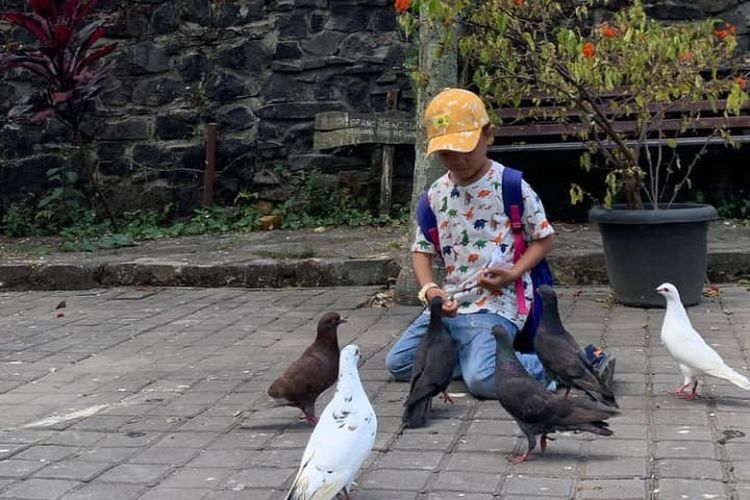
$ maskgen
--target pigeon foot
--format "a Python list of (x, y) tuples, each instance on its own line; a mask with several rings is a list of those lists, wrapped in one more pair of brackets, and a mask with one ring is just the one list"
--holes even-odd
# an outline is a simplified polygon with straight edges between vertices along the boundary
[(318, 423), (318, 418), (314, 415), (306, 413), (303, 414), (303, 415), (299, 417), (297, 422), (303, 422), (305, 421), (309, 423), (314, 426)]
[(508, 457), (508, 461), (514, 464), (516, 464), (524, 462), (530, 459), (530, 452), (528, 451), (520, 455), (512, 455)]
[(685, 394), (685, 390), (689, 385), (690, 384), (686, 384), (681, 386), (680, 386), (672, 390), (667, 391), (669, 395), (677, 396), (681, 396)]

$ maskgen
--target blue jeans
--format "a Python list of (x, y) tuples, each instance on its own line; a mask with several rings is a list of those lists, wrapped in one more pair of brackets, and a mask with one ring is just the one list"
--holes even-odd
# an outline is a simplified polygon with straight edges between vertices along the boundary
[[(453, 317), (443, 316), (443, 324), (459, 345), (458, 364), (454, 373), (455, 378), (462, 377), (472, 395), (488, 399), (496, 399), (495, 380), (495, 366), (496, 342), (491, 332), (493, 325), (500, 324), (514, 337), (518, 332), (518, 328), (506, 318), (492, 313), (475, 313), (471, 314), (459, 314)], [(429, 312), (425, 311), (405, 330), (386, 356), (386, 366), (398, 381), (409, 381), (416, 353), (421, 337), (426, 333), (429, 322)], [(548, 381), (543, 367), (536, 354), (525, 354), (517, 353), (518, 358), (529, 374), (547, 386)]]

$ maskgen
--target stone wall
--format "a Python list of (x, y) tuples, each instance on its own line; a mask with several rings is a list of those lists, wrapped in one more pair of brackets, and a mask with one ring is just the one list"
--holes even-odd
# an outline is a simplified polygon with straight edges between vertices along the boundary
[[(132, 1), (101, 0), (96, 12), (111, 17), (110, 37), (120, 43), (115, 76), (120, 85), (104, 94), (98, 145), (99, 164), (115, 204), (121, 209), (160, 205), (180, 199), (183, 211), (197, 206), (200, 200), (206, 123), (216, 121), (219, 125), (217, 197), (229, 203), (241, 189), (259, 190), (266, 199), (279, 200), (285, 196), (284, 187), (274, 185), (273, 168), (296, 170), (318, 167), (356, 187), (377, 194), (377, 171), (373, 166), (373, 147), (362, 146), (322, 152), (312, 151), (313, 119), (317, 112), (333, 110), (360, 112), (384, 111), (387, 90), (400, 88), (400, 109), (409, 110), (414, 105), (409, 80), (403, 69), (407, 48), (397, 27), (392, 0), (144, 0)], [(54, 123), (38, 127), (12, 128), (0, 121), (0, 210), (25, 193), (45, 189), (45, 171), (65, 159), (52, 145), (66, 133)], [(736, 24), (742, 49), (747, 50), (750, 0), (662, 0), (647, 2), (653, 15), (666, 20), (720, 17)], [(400, 146), (396, 155), (395, 202), (409, 200), (412, 151), (409, 146)], [(0, 117), (31, 88), (27, 80), (0, 80)], [(0, 0), (0, 10), (23, 10), (26, 0)], [(0, 31), (0, 45), (16, 37), (7, 31)]]
[[(120, 85), (104, 95), (98, 138), (99, 161), (117, 207), (124, 209), (147, 205), (158, 206), (175, 198), (183, 201), (184, 209), (192, 208), (200, 201), (206, 124), (215, 120), (219, 127), (217, 196), (229, 202), (241, 189), (260, 189), (266, 198), (280, 199), (285, 193), (271, 185), (275, 178), (267, 172), (277, 168), (296, 170), (318, 167), (356, 185), (375, 184), (378, 175), (371, 172), (373, 147), (364, 146), (340, 151), (312, 151), (313, 122), (316, 112), (335, 110), (374, 112), (384, 110), (387, 91), (398, 87), (402, 110), (412, 105), (409, 79), (404, 70), (405, 48), (390, 0), (217, 0), (131, 1), (101, 0), (96, 12), (112, 17), (107, 36), (120, 42), (116, 77)], [(43, 188), (46, 170), (62, 160), (48, 145), (66, 133), (53, 122), (46, 126), (21, 128), (3, 127), (0, 136), (2, 168), (0, 190), (6, 202), (18, 194)], [(30, 90), (26, 81), (0, 82), (0, 113), (3, 117), (13, 103)], [(25, 0), (0, 0), (0, 10), (24, 10)], [(403, 178), (406, 161), (396, 165)], [(0, 45), (13, 37), (6, 31)]]

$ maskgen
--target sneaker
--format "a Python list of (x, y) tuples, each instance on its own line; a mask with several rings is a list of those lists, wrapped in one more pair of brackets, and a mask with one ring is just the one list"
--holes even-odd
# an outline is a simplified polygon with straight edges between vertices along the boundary
[(604, 350), (600, 347), (590, 344), (585, 347), (585, 353), (587, 358), (590, 362), (595, 373), (598, 377), (606, 386), (611, 388), (613, 383), (616, 360), (614, 354), (604, 352)]
[(558, 387), (557, 382), (556, 380), (551, 380), (546, 387), (548, 391), (552, 393), (556, 393)]

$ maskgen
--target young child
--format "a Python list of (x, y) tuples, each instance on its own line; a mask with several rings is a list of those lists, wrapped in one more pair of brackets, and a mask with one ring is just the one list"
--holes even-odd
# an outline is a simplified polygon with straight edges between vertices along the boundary
[[(531, 309), (532, 285), (529, 271), (552, 250), (554, 230), (546, 218), (544, 208), (538, 196), (526, 182), (522, 183), (523, 204), (523, 231), (530, 243), (518, 262), (513, 262), (514, 240), (509, 218), (504, 212), (502, 197), (502, 165), (487, 158), (487, 148), (493, 141), (493, 129), (482, 101), (475, 93), (460, 89), (447, 89), (433, 98), (425, 113), (428, 140), (427, 156), (437, 153), (447, 172), (429, 188), (428, 196), (431, 207), (436, 216), (446, 275), (441, 285), (434, 282), (432, 259), (438, 253), (419, 228), (412, 249), (413, 268), (420, 286), (419, 298), (425, 304), (436, 295), (443, 298), (444, 324), (459, 345), (459, 371), (472, 395), (495, 400), (495, 341), (490, 330), (496, 324), (501, 324), (514, 335), (523, 327), (527, 315), (519, 313), (514, 282), (523, 279), (527, 309)], [(387, 355), (386, 362), (388, 368), (397, 380), (408, 381), (419, 342), (429, 323), (429, 314), (426, 310), (405, 331)], [(518, 357), (529, 373), (545, 384), (549, 383), (537, 355), (518, 353)]]

